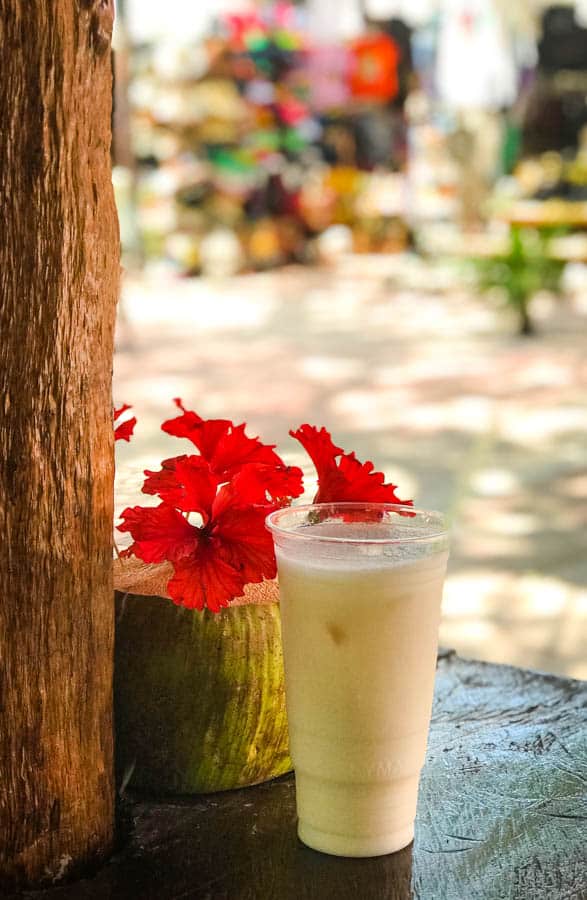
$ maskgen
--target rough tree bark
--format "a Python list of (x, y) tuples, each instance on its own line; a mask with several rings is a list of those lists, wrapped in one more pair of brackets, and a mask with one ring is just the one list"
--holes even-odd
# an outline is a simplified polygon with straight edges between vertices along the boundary
[(83, 870), (109, 853), (113, 836), (113, 788), (111, 699), (113, 632), (111, 564), (113, 473), (111, 378), (114, 321), (119, 279), (118, 229), (110, 178), (111, 38), (114, 0), (0, 0), (0, 727), (0, 883), (5, 886), (55, 880)]

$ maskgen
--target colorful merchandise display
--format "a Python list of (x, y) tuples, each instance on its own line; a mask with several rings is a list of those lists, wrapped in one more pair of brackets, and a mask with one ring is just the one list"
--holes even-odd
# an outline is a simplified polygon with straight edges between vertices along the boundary
[(311, 261), (321, 254), (318, 240), (327, 229), (343, 226), (349, 229), (351, 249), (370, 252), (404, 246), (409, 237), (399, 204), (373, 204), (374, 194), (397, 196), (397, 172), (405, 163), (406, 139), (401, 108), (394, 102), (399, 92), (398, 64), (403, 54), (391, 36), (375, 28), (352, 40), (321, 44), (313, 40), (305, 11), (299, 6), (279, 1), (252, 12), (223, 15), (199, 44), (174, 48), (144, 46), (134, 53), (134, 73), (131, 85), (133, 150), (138, 164), (138, 223), (144, 255), (186, 275), (211, 270), (218, 254), (209, 248), (228, 247), (227, 233), (231, 234), (230, 268), (234, 270), (263, 269), (294, 261)]
[[(577, 206), (562, 211), (561, 203), (585, 203), (585, 149), (587, 70), (581, 42), (586, 32), (571, 10), (522, 11), (495, 0), (420, 0), (412, 5), (400, 0), (344, 0), (333, 23), (328, 0), (269, 1), (260, 4), (240, 2), (236, 11), (219, 13), (197, 40), (147, 43), (132, 48), (128, 97), (131, 114), (132, 156), (136, 161), (134, 182), (120, 175), (118, 194), (136, 201), (136, 220), (121, 214), (124, 230), (140, 246), (139, 261), (183, 275), (260, 270), (290, 263), (329, 259), (344, 252), (389, 252), (426, 245), (426, 228), (445, 227), (458, 234), (482, 233), (511, 201), (551, 202), (540, 211), (571, 226), (577, 218)], [(572, 69), (559, 70), (558, 34), (564, 36)]]

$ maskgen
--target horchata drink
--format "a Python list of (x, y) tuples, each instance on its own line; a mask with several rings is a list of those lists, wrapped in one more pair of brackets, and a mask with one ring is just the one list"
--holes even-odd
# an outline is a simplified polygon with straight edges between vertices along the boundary
[(374, 856), (397, 851), (412, 842), (420, 771), (424, 762), (433, 693), (442, 589), (448, 555), (448, 539), (442, 515), (394, 505), (341, 503), (294, 507), (276, 511), (267, 520), (275, 541), (281, 600), (282, 627), (291, 754), (295, 770), (299, 836), (306, 845), (321, 851), (342, 856)]

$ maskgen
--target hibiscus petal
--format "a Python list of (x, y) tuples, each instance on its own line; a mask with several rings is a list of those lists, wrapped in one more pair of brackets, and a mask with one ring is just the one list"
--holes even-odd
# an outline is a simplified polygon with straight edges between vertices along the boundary
[(253, 467), (245, 467), (228, 483), (221, 486), (214, 500), (212, 507), (212, 519), (216, 524), (228, 510), (254, 508), (264, 508), (270, 505), (267, 500), (264, 484), (258, 479)]
[(232, 425), (221, 437), (215, 446), (213, 454), (207, 457), (213, 470), (224, 480), (229, 480), (245, 465), (256, 463), (275, 466), (283, 466), (283, 462), (274, 450), (274, 445), (265, 445), (257, 438), (248, 437), (245, 433), (246, 424), (241, 424), (237, 426)]
[(202, 457), (183, 455), (162, 461), (162, 469), (158, 472), (145, 471), (147, 477), (143, 486), (143, 492), (150, 494), (158, 494), (162, 500), (185, 512), (197, 512), (202, 516), (205, 525), (208, 520), (219, 481), (212, 473), (208, 464)]
[(346, 453), (334, 444), (328, 431), (304, 424), (297, 431), (289, 433), (303, 445), (315, 465), (318, 477), (318, 491), (314, 499), (314, 503), (341, 502), (381, 502), (412, 505), (412, 501), (403, 501), (396, 495), (396, 486), (392, 484), (385, 484), (385, 477), (383, 473), (375, 471), (373, 463), (369, 461), (362, 463), (356, 459), (355, 453)]
[(169, 500), (169, 493), (178, 489), (178, 483), (175, 469), (178, 461), (186, 459), (188, 455), (184, 455), (163, 460), (162, 459), (160, 471), (155, 471), (145, 470), (144, 474), (147, 476), (142, 487), (142, 492), (151, 495), (159, 495), (162, 499), (167, 501), (174, 505), (173, 500)]
[[(299, 496), (303, 491), (303, 473), (300, 468), (293, 466), (275, 466), (255, 463), (246, 465), (233, 479), (233, 483), (237, 491), (250, 497), (250, 502), (265, 504), (274, 507), (289, 505), (291, 499)], [(256, 494), (259, 499), (254, 499)]]
[(293, 497), (299, 496), (303, 490), (303, 473), (298, 467), (276, 466), (254, 464), (247, 464), (233, 477), (230, 483), (223, 486), (219, 492), (214, 505), (213, 516), (218, 517), (226, 507), (261, 506), (265, 508), (266, 514), (280, 506), (288, 505)]
[(212, 531), (213, 541), (217, 553), (237, 570), (245, 583), (253, 583), (272, 578), (276, 576), (276, 565), (273, 539), (265, 524), (267, 508), (229, 508), (215, 520)]
[(226, 561), (214, 554), (211, 548), (203, 548), (197, 554), (174, 565), (174, 575), (168, 584), (168, 592), (174, 603), (190, 608), (202, 609), (207, 608), (216, 613), (222, 608), (228, 606), (230, 600), (244, 593), (244, 582), (242, 576)]
[(200, 540), (200, 530), (192, 525), (174, 508), (162, 502), (158, 507), (128, 507), (120, 514), (123, 521), (118, 527), (119, 531), (130, 533), (134, 542), (125, 553), (136, 556), (148, 563), (157, 563), (166, 560), (175, 562), (193, 553), (198, 548)]
[(220, 419), (203, 419), (196, 413), (186, 409), (180, 399), (176, 398), (174, 402), (182, 411), (181, 415), (162, 424), (162, 430), (171, 435), (188, 439), (197, 447), (201, 454), (209, 463), (213, 472), (223, 481), (228, 481), (245, 465), (255, 463), (283, 467), (283, 462), (274, 449), (274, 445), (263, 444), (258, 438), (247, 436), (245, 432), (246, 424), (234, 425), (230, 420)]
[(406, 501), (399, 498), (396, 493), (397, 486), (391, 483), (385, 483), (385, 477), (382, 472), (374, 471), (374, 464), (369, 461), (362, 463), (356, 459), (354, 452), (342, 456), (339, 462), (339, 470), (344, 479), (344, 485), (341, 489), (344, 496), (335, 499), (362, 502), (376, 502), (406, 505), (412, 505), (413, 501)]
[(129, 442), (137, 422), (136, 416), (118, 426), (114, 431), (114, 436), (115, 440), (125, 440)]
[(197, 447), (205, 458), (210, 460), (214, 453), (218, 442), (232, 424), (229, 420), (205, 420), (193, 411), (185, 409), (180, 398), (175, 398), (174, 402), (182, 411), (182, 415), (164, 422), (161, 427), (164, 432), (176, 437), (187, 438)]
[(180, 508), (186, 511), (200, 512), (206, 524), (210, 516), (218, 485), (218, 479), (211, 471), (209, 465), (202, 457), (194, 456), (189, 456), (177, 462), (176, 469), (176, 476), (178, 481), (183, 487), (184, 494)]
[(330, 474), (319, 482), (319, 489), (315, 499), (316, 503), (337, 502), (375, 502), (411, 505), (412, 501), (403, 501), (396, 494), (396, 486), (392, 484), (385, 484), (385, 477), (383, 473), (374, 471), (373, 463), (369, 461), (362, 463), (356, 458), (354, 453), (344, 454), (337, 464), (336, 472)]
[(323, 427), (319, 429), (308, 424), (303, 424), (295, 431), (289, 431), (290, 435), (300, 442), (312, 460), (320, 479), (336, 466), (336, 457), (344, 452), (333, 443), (330, 433)]
[(124, 404), (120, 407), (113, 410), (113, 422), (115, 426), (114, 433), (115, 440), (124, 440), (129, 441), (133, 433), (137, 420), (134, 416), (122, 423), (117, 425), (116, 424), (119, 418), (128, 410), (132, 408), (129, 404)]

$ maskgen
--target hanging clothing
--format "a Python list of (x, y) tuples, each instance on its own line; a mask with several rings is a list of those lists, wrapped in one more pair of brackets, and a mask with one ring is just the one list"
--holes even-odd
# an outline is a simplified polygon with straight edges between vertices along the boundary
[(512, 41), (492, 0), (444, 0), (441, 9), (436, 75), (436, 87), (441, 100), (454, 110), (475, 109), (495, 110), (512, 105), (517, 95), (517, 72), (514, 60)]
[(400, 58), (400, 52), (395, 40), (383, 33), (372, 33), (359, 38), (351, 43), (352, 65), (349, 83), (351, 93), (354, 98), (366, 101), (387, 102), (391, 100), (397, 95), (399, 90), (398, 65)]
[(349, 99), (349, 89), (348, 85), (351, 62), (351, 56), (345, 44), (318, 44), (308, 49), (306, 57), (305, 72), (311, 108), (319, 112), (326, 112), (338, 109), (344, 109)]

